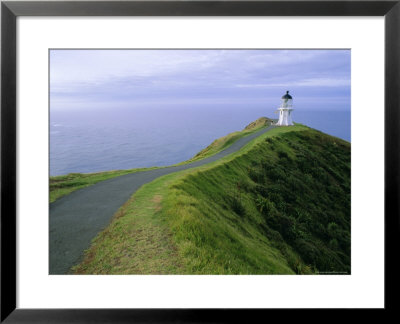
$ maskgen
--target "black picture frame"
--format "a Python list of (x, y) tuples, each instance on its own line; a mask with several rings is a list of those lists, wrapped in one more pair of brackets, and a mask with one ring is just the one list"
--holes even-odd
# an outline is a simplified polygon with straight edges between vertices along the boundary
[(394, 311), (397, 305), (394, 298), (399, 282), (395, 264), (398, 254), (400, 221), (399, 168), (400, 145), (399, 140), (400, 114), (400, 0), (388, 1), (320, 1), (270, 1), (170, 1), (121, 1), (5, 1), (1, 3), (1, 318), (1, 322), (12, 323), (129, 323), (160, 323), (235, 322), (244, 316), (248, 319), (263, 317), (268, 310), (220, 309), (95, 309), (16, 309), (16, 276), (16, 123), (16, 20), (18, 16), (385, 16), (385, 22), (385, 307), (385, 311)]

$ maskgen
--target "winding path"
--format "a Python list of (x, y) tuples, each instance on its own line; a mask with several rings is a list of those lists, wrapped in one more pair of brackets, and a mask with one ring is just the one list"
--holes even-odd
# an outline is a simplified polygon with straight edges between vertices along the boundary
[(107, 226), (115, 213), (130, 197), (139, 187), (163, 175), (203, 165), (217, 160), (239, 150), (250, 141), (275, 127), (270, 126), (238, 140), (224, 150), (208, 158), (187, 164), (128, 174), (109, 179), (79, 190), (61, 198), (50, 204), (49, 211), (49, 274), (66, 274), (72, 266), (79, 262), (85, 249), (89, 247), (92, 239)]

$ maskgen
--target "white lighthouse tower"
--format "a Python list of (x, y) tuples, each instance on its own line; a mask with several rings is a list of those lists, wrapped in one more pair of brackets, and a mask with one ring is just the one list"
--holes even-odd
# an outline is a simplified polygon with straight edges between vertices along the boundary
[(289, 95), (289, 91), (288, 90), (284, 96), (282, 96), (281, 106), (278, 108), (279, 114), (279, 120), (277, 124), (275, 125), (282, 126), (289, 126), (294, 125), (292, 121), (291, 112), (293, 111), (292, 106), (292, 102), (293, 100), (291, 95)]

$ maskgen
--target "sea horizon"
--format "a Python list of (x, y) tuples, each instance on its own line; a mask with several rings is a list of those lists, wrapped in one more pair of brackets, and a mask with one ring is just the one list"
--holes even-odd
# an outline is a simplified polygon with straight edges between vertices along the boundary
[[(64, 175), (71, 173), (90, 173), (106, 171), (171, 165), (185, 161), (191, 158), (218, 138), (233, 132), (242, 130), (251, 122), (261, 117), (277, 119), (274, 108), (267, 109), (263, 106), (229, 105), (202, 105), (201, 109), (195, 105), (190, 106), (139, 108), (132, 109), (120, 108), (99, 110), (73, 111), (50, 111), (50, 176)], [(295, 108), (293, 112), (293, 121), (345, 140), (351, 142), (350, 110), (304, 110)]]

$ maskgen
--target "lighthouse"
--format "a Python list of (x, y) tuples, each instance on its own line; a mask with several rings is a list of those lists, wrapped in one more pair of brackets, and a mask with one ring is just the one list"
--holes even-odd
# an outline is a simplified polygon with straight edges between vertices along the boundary
[(292, 106), (292, 102), (293, 100), (291, 95), (289, 95), (289, 91), (288, 90), (284, 96), (282, 96), (281, 106), (277, 109), (279, 112), (279, 120), (277, 124), (275, 125), (280, 126), (289, 126), (294, 125), (292, 121), (291, 112), (293, 111)]

